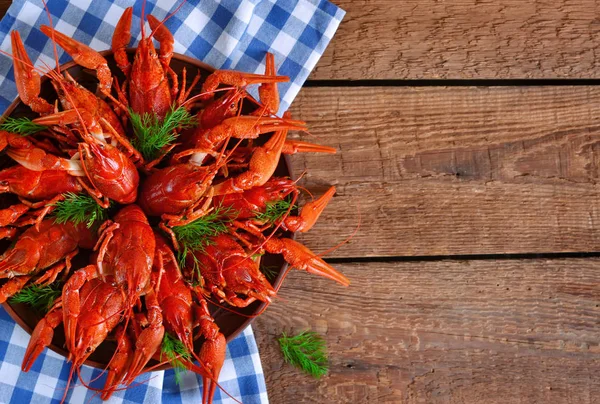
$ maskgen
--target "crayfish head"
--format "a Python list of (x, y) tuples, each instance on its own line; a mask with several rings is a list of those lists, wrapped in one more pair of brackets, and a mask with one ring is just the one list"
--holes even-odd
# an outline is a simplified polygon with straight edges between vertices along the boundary
[(146, 216), (142, 210), (139, 206), (134, 204), (130, 204), (122, 208), (114, 217), (114, 221), (118, 222), (131, 221), (137, 221), (148, 225), (148, 220)]
[(223, 96), (211, 102), (203, 109), (198, 114), (198, 118), (200, 122), (200, 127), (203, 129), (209, 129), (214, 127), (223, 122), (225, 119), (236, 116), (245, 94), (244, 90), (230, 90)]
[(274, 177), (268, 181), (261, 187), (255, 187), (257, 192), (262, 193), (262, 198), (264, 198), (264, 202), (272, 202), (282, 200), (292, 193), (298, 192), (297, 191), (296, 183), (292, 180), (288, 178)]
[(243, 294), (264, 302), (270, 302), (272, 297), (277, 293), (259, 269), (258, 264), (248, 257), (236, 255), (226, 260), (222, 272), (225, 279), (227, 289), (239, 294)]
[[(163, 321), (166, 331), (171, 334), (177, 335), (178, 339), (184, 342), (189, 346), (193, 345), (192, 340), (192, 336), (193, 319), (191, 305), (176, 296), (171, 296), (161, 301), (161, 306), (163, 318)], [(189, 301), (191, 304), (191, 295)]]
[(98, 141), (90, 137), (87, 143), (82, 145), (81, 155), (91, 182), (102, 194), (119, 203), (126, 204), (133, 203), (137, 197), (137, 189), (139, 182), (139, 174), (135, 166), (127, 156), (112, 145)]

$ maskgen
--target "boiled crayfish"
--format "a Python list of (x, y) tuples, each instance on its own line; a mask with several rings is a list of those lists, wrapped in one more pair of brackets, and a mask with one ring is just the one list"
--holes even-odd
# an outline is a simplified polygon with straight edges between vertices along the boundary
[[(41, 71), (32, 65), (18, 32), (11, 32), (16, 87), (22, 101), (36, 116), (29, 124), (42, 129), (26, 137), (3, 126), (0, 130), (0, 149), (15, 163), (0, 170), (0, 193), (12, 195), (0, 211), (0, 237), (15, 240), (0, 257), (0, 299), (1, 303), (33, 284), (58, 286), (60, 294), (34, 329), (21, 368), (27, 372), (41, 352), (53, 342), (54, 330), (62, 324), (73, 375), (105, 340), (114, 339), (117, 344), (107, 366), (107, 380), (99, 395), (105, 400), (152, 366), (176, 360), (181, 366), (202, 376), (204, 383), (203, 403), (211, 403), (225, 357), (226, 338), (211, 313), (211, 304), (246, 307), (256, 302), (270, 303), (279, 291), (261, 263), (264, 254), (281, 255), (290, 266), (348, 285), (350, 281), (309, 249), (291, 238), (293, 232), (310, 230), (336, 192), (334, 187), (299, 209), (295, 206), (302, 189), (290, 178), (274, 177), (282, 155), (303, 152), (335, 153), (335, 148), (289, 139), (289, 131), (307, 131), (306, 122), (292, 119), (289, 113), (280, 118), (277, 84), (289, 79), (277, 74), (274, 55), (267, 53), (265, 75), (217, 69), (202, 83), (199, 74), (190, 82), (171, 67), (174, 39), (162, 20), (146, 16), (152, 32), (146, 36), (144, 6), (141, 18), (141, 37), (131, 61), (125, 49), (130, 41), (133, 8), (129, 7), (118, 22), (111, 46), (119, 71), (112, 71), (104, 56), (47, 25), (40, 30), (70, 55), (79, 66), (96, 71), (97, 89), (87, 89), (58, 67), (46, 73), (55, 92), (55, 99), (41, 98)], [(156, 158), (149, 162), (135, 127), (150, 121), (158, 134), (177, 110), (187, 121), (170, 126)], [(165, 341), (177, 341), (185, 352), (174, 359), (165, 349)], [(259, 85), (260, 102), (246, 92), (249, 85)], [(88, 201), (93, 206), (84, 210), (72, 201)], [(75, 211), (63, 221), (58, 214)], [(152, 40), (161, 43), (157, 51)]]

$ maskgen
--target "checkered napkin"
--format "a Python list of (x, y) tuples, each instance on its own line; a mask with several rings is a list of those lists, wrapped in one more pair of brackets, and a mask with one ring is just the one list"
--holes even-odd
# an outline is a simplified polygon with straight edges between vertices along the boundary
[[(282, 99), (280, 114), (287, 109), (330, 41), (345, 13), (326, 0), (190, 0), (165, 24), (175, 36), (175, 51), (197, 58), (217, 68), (227, 68), (259, 73), (264, 72), (264, 59), (266, 50), (274, 53), (279, 74), (290, 76), (291, 82), (278, 85)], [(70, 366), (61, 356), (49, 350), (45, 350), (28, 373), (21, 372), (20, 366), (29, 337), (22, 329), (13, 322), (4, 310), (0, 309), (0, 403), (43, 403), (58, 402), (63, 394)], [(141, 13), (141, 2), (96, 0), (47, 0), (56, 29), (98, 50), (108, 49), (116, 23), (126, 7), (134, 5), (132, 35), (139, 39), (139, 17)], [(219, 379), (220, 385), (238, 400), (247, 403), (268, 403), (261, 363), (252, 331), (249, 326), (241, 335), (228, 344), (227, 357)], [(0, 24), (0, 48), (10, 53), (9, 31), (15, 29), (20, 32), (31, 60), (38, 66), (55, 66), (51, 42), (38, 29), (41, 24), (49, 24), (41, 0), (15, 0)], [(137, 379), (138, 385), (114, 394), (111, 403), (159, 403), (201, 402), (201, 379), (192, 373), (186, 373), (178, 385), (176, 381), (172, 370), (142, 375)], [(13, 76), (12, 60), (0, 55), (0, 113), (17, 97)], [(178, 6), (176, 0), (147, 1), (146, 11), (161, 19)], [(68, 394), (68, 403), (100, 402), (99, 398), (79, 384)], [(100, 370), (83, 366), (81, 374), (84, 380), (92, 380), (101, 374)], [(218, 388), (215, 395), (215, 403), (234, 403)], [(61, 64), (71, 59), (59, 49)], [(103, 377), (94, 382), (94, 386), (103, 386)]]

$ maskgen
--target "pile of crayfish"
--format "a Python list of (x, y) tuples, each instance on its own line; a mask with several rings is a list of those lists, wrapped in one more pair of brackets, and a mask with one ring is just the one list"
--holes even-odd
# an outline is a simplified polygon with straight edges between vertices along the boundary
[[(189, 354), (176, 358), (185, 368), (202, 376), (204, 383), (203, 402), (211, 403), (225, 355), (226, 339), (213, 319), (208, 302), (231, 308), (246, 307), (254, 302), (270, 302), (278, 292), (260, 266), (261, 254), (281, 255), (290, 266), (348, 285), (350, 281), (313, 252), (289, 237), (291, 233), (309, 231), (335, 193), (333, 186), (321, 196), (296, 209), (300, 188), (288, 177), (273, 177), (282, 154), (305, 152), (335, 153), (333, 148), (287, 139), (288, 131), (307, 131), (305, 123), (285, 114), (283, 118), (275, 116), (280, 106), (277, 84), (289, 78), (277, 75), (273, 54), (266, 54), (265, 75), (219, 69), (201, 81), (200, 73), (188, 84), (185, 68), (180, 76), (170, 67), (175, 39), (162, 22), (150, 15), (146, 18), (152, 32), (146, 36), (144, 16), (141, 20), (142, 37), (132, 57), (126, 49), (131, 37), (132, 7), (126, 10), (117, 25), (111, 47), (119, 70), (112, 71), (103, 55), (46, 25), (40, 29), (71, 56), (76, 64), (96, 73), (97, 91), (88, 90), (58, 66), (44, 73), (32, 65), (18, 32), (11, 33), (15, 81), (20, 98), (37, 116), (25, 125), (36, 130), (26, 135), (1, 129), (0, 148), (14, 163), (0, 172), (1, 192), (13, 194), (16, 203), (0, 211), (0, 236), (13, 241), (0, 258), (0, 303), (32, 285), (61, 285), (61, 292), (34, 329), (21, 368), (27, 372), (41, 352), (52, 343), (55, 329), (62, 324), (72, 376), (81, 366), (105, 339), (114, 338), (117, 346), (106, 368), (106, 383), (98, 392), (104, 400), (146, 371), (151, 360), (164, 363), (160, 347), (167, 335), (182, 344)], [(57, 220), (57, 209), (75, 195), (84, 195), (94, 203), (97, 220)], [(40, 95), (42, 75), (49, 78), (57, 98), (49, 101)], [(259, 101), (246, 92), (248, 85), (259, 85)]]

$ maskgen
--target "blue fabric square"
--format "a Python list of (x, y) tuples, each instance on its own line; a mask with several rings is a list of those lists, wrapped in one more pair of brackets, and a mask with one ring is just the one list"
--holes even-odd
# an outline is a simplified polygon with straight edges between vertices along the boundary
[(47, 6), (54, 19), (55, 18), (60, 18), (63, 14), (65, 10), (66, 10), (69, 3), (69, 1), (63, 0), (54, 0), (50, 1), (47, 1)]
[(32, 50), (44, 49), (43, 48), (49, 39), (47, 36), (38, 29), (32, 29), (28, 36), (26, 38), (22, 38), (23, 42), (26, 46), (26, 50), (30, 58), (33, 60), (36, 58), (36, 52)]
[(321, 0), (319, 4), (318, 8), (333, 17), (335, 17), (339, 9), (339, 8), (328, 1), (326, 0)]
[(23, 389), (19, 387), (15, 387), (11, 398), (11, 402), (20, 403), (29, 403), (33, 394), (33, 392), (32, 391)]
[(246, 340), (240, 339), (235, 339), (228, 344), (228, 347), (231, 358), (234, 358), (251, 355), (248, 346), (245, 341)]
[(188, 49), (194, 53), (194, 54), (199, 55), (205, 56), (209, 53), (212, 48), (212, 46), (200, 36), (197, 36), (195, 40), (191, 43)]
[(78, 27), (80, 30), (86, 33), (92, 37), (94, 37), (96, 33), (102, 22), (102, 20), (91, 14), (86, 13), (83, 17)]
[(269, 50), (269, 45), (268, 45), (260, 40), (255, 38), (248, 46), (246, 50), (245, 54), (255, 59), (255, 60), (260, 63), (264, 61), (266, 52)]
[(278, 29), (281, 30), (284, 26), (290, 16), (290, 13), (286, 11), (282, 8), (277, 5), (274, 5), (267, 16), (266, 21)]
[(0, 362), (4, 360), (5, 355), (9, 346), (9, 343), (5, 340), (0, 340)]
[(240, 392), (242, 396), (260, 394), (259, 386), (254, 376), (243, 376), (238, 378), (240, 387)]
[(183, 21), (175, 16), (172, 16), (165, 24), (171, 33), (175, 33), (183, 24)]
[(310, 26), (306, 26), (303, 33), (299, 38), (299, 41), (305, 45), (309, 48), (312, 49), (316, 48), (320, 41), (323, 36), (323, 33)]
[(233, 16), (233, 14), (223, 6), (219, 5), (216, 10), (212, 17), (212, 21), (214, 21), (217, 25), (223, 29), (225, 29), (229, 22)]
[(302, 70), (302, 66), (301, 66), (295, 62), (290, 59), (286, 59), (279, 69), (278, 74), (282, 75), (291, 76), (296, 76)]

